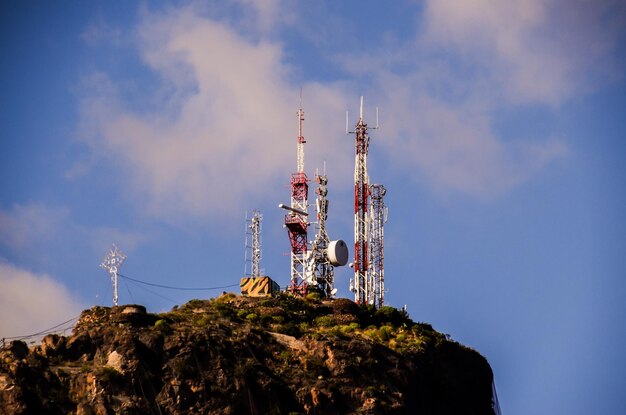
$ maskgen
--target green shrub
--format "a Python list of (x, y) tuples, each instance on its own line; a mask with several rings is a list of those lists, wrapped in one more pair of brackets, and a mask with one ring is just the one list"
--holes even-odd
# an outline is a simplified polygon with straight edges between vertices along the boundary
[(341, 325), (340, 327), (339, 325), (340, 331), (342, 334), (346, 334), (354, 332), (355, 329), (350, 325)]
[(375, 312), (375, 317), (381, 324), (386, 323), (390, 323), (393, 325), (400, 325), (404, 319), (402, 315), (396, 308), (389, 306), (383, 306)]
[(251, 313), (246, 316), (246, 320), (251, 321), (249, 322), (254, 322), (258, 321), (259, 318), (257, 314), (253, 313)]
[(186, 303), (186, 307), (192, 309), (200, 308), (205, 304), (205, 300), (193, 299)]
[(243, 319), (248, 315), (248, 311), (243, 309), (237, 312), (237, 317)]
[(166, 320), (162, 319), (160, 319), (155, 322), (154, 327), (156, 330), (162, 333), (167, 334), (171, 332), (171, 328), (169, 324)]
[(217, 310), (219, 315), (224, 318), (230, 319), (235, 318), (236, 314), (232, 306), (226, 303), (222, 303), (218, 302), (217, 304), (216, 302), (216, 308)]
[(389, 326), (382, 326), (378, 331), (378, 335), (381, 341), (387, 341), (391, 339), (392, 335), (392, 328)]
[(284, 323), (285, 319), (283, 316), (272, 316), (272, 321), (275, 323), (280, 324)]
[(331, 327), (335, 325), (335, 320), (330, 316), (320, 316), (316, 318), (315, 318), (314, 322), (317, 327)]
[(203, 315), (199, 317), (194, 319), (193, 324), (201, 327), (206, 326), (210, 324), (211, 320), (210, 316), (206, 315)]
[(277, 326), (275, 330), (279, 333), (291, 336), (298, 338), (302, 335), (302, 330), (293, 322), (289, 322), (285, 324)]
[(215, 301), (218, 303), (229, 303), (232, 299), (236, 298), (236, 295), (233, 293), (225, 293), (217, 298)]
[(312, 292), (306, 295), (306, 300), (310, 302), (316, 302), (320, 300), (321, 298), (321, 297), (320, 293), (316, 292)]

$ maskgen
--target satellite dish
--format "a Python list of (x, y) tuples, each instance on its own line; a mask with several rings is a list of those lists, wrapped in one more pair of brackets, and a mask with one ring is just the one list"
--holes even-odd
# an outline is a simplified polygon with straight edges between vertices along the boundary
[(343, 266), (347, 264), (348, 258), (348, 248), (346, 244), (343, 240), (337, 240), (329, 243), (327, 250), (328, 257), (330, 262), (333, 266)]

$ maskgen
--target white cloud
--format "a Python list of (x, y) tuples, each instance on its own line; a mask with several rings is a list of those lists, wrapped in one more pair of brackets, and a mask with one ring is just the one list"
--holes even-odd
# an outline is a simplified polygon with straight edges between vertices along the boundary
[[(141, 207), (158, 216), (170, 217), (182, 214), (199, 217), (210, 213), (234, 211), (239, 214), (244, 203), (261, 194), (278, 197), (279, 183), (286, 183), (295, 161), (296, 112), (299, 87), (290, 82), (290, 68), (283, 60), (281, 47), (276, 43), (248, 40), (226, 24), (197, 16), (191, 8), (175, 12), (147, 16), (139, 28), (140, 52), (149, 68), (159, 74), (167, 94), (156, 93), (154, 98), (158, 103), (155, 110), (141, 113), (126, 108), (114, 83), (98, 75), (99, 90), (89, 91), (82, 105), (83, 117), (83, 131), (96, 133), (86, 135), (94, 151), (102, 157), (118, 160), (124, 166), (134, 188), (141, 195)], [(316, 125), (324, 125), (334, 110), (340, 114), (344, 106), (340, 86), (304, 84), (306, 112), (314, 115)], [(305, 128), (311, 132), (321, 132), (322, 128), (310, 128), (308, 123)], [(341, 117), (336, 115), (334, 125), (341, 126)]]
[[(358, 80), (304, 83), (308, 167), (318, 166), (325, 158), (341, 184), (350, 180), (353, 152), (349, 144), (343, 145), (341, 115), (346, 108), (355, 108), (357, 82), (368, 81), (367, 99), (382, 106), (383, 128), (378, 135), (389, 153), (390, 165), (411, 171), (407, 174), (439, 190), (461, 192), (484, 197), (507, 191), (568, 153), (566, 138), (548, 136), (506, 138), (499, 136), (494, 127), (500, 112), (532, 105), (548, 106), (552, 112), (569, 98), (596, 85), (601, 73), (613, 74), (611, 54), (617, 46), (616, 27), (620, 21), (606, 14), (617, 2), (594, 3), (576, 0), (570, 5), (557, 0), (525, 0), (513, 3), (493, 0), (465, 1), (426, 1), (417, 43), (383, 45), (379, 51), (365, 55), (347, 52), (342, 57), (344, 70)], [(136, 31), (138, 52), (150, 77), (156, 75), (153, 89), (140, 91), (142, 99), (127, 94), (125, 81), (97, 73), (88, 81), (81, 106), (83, 134), (96, 156), (114, 164), (138, 209), (177, 223), (182, 218), (209, 218), (231, 211), (238, 215), (256, 199), (283, 199), (288, 175), (294, 164), (295, 111), (300, 84), (280, 42), (278, 26), (290, 19), (306, 19), (297, 8), (285, 12), (279, 1), (255, 2), (240, 0), (241, 13), (217, 20), (195, 6), (144, 15)], [(609, 22), (607, 30), (602, 30), (603, 21)]]
[[(42, 331), (77, 316), (86, 306), (79, 300), (64, 286), (49, 276), (37, 274), (19, 268), (0, 260), (0, 301), (0, 337), (9, 337), (29, 335)], [(34, 338), (28, 341), (38, 339)]]
[[(390, 158), (407, 176), (429, 185), (438, 192), (460, 192), (483, 198), (506, 192), (540, 172), (547, 165), (565, 157), (569, 153), (568, 140), (549, 131), (538, 135), (530, 135), (513, 122), (504, 121), (507, 137), (502, 136), (504, 115), (530, 109), (557, 114), (564, 103), (623, 76), (616, 54), (626, 21), (626, 4), (611, 0), (602, 2), (546, 0), (523, 0), (518, 2), (430, 0), (425, 3), (416, 42), (361, 55), (342, 57), (344, 68), (355, 76), (372, 78), (371, 96), (377, 97), (382, 109), (383, 128), (380, 132)], [(523, 121), (526, 126), (537, 122), (531, 118)]]
[[(528, 141), (520, 140), (506, 143), (496, 137), (491, 128), (491, 119), (489, 115), (475, 112), (464, 106), (456, 107), (425, 96), (413, 102), (402, 105), (402, 101), (392, 103), (394, 109), (389, 116), (389, 127), (384, 131), (390, 131), (390, 138), (386, 143), (386, 149), (392, 158), (401, 161), (400, 168), (409, 172), (409, 177), (428, 184), (438, 191), (454, 191), (471, 194), (483, 198), (488, 198), (508, 190), (532, 176), (552, 161), (567, 154), (567, 147), (562, 140), (543, 138), (537, 141)], [(405, 121), (412, 120), (412, 124)]]
[(282, 23), (293, 20), (293, 16), (290, 10), (291, 5), (280, 0), (237, 0), (243, 7), (244, 11), (250, 10), (255, 14), (243, 20), (249, 24), (254, 24), (258, 33), (267, 34), (271, 34)]
[(612, 56), (619, 46), (619, 32), (623, 30), (626, 7), (618, 0), (611, 0), (595, 2), (584, 0), (526, 0), (507, 2), (495, 0), (430, 0), (426, 2), (424, 21), (426, 25), (425, 36), (420, 40), (438, 47), (444, 46), (459, 53), (465, 60), (479, 66), (511, 102), (535, 102), (558, 105), (572, 96), (612, 77), (621, 75), (615, 66)]

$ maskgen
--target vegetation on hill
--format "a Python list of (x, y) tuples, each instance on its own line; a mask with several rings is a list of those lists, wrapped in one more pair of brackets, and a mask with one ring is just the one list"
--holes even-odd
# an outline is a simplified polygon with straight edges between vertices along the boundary
[(166, 313), (149, 314), (141, 306), (95, 307), (83, 312), (70, 337), (48, 335), (41, 344), (30, 350), (22, 342), (14, 342), (0, 353), (0, 406), (10, 414), (27, 413), (124, 414), (296, 414), (355, 413), (492, 414), (491, 403), (492, 372), (486, 360), (476, 352), (456, 343), (427, 324), (413, 322), (404, 311), (385, 306), (379, 309), (358, 305), (348, 299), (320, 300), (315, 294), (303, 299), (287, 295), (268, 298), (249, 298), (225, 293), (216, 299), (191, 301)]

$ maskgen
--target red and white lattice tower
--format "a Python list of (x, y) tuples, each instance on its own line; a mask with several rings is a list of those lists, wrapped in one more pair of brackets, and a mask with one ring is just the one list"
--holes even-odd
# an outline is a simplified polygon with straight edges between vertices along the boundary
[(297, 159), (297, 168), (296, 173), (293, 173), (291, 179), (291, 204), (289, 209), (289, 213), (285, 216), (285, 227), (287, 228), (291, 247), (291, 278), (289, 291), (295, 294), (306, 295), (307, 285), (305, 278), (307, 256), (308, 212), (307, 208), (308, 198), (308, 179), (304, 170), (304, 148), (305, 140), (302, 133), (302, 123), (304, 120), (304, 113), (301, 107), (297, 112), (298, 120)]
[(384, 224), (386, 223), (388, 215), (388, 210), (384, 202), (384, 197), (386, 193), (385, 187), (380, 184), (372, 184), (370, 188), (371, 207), (370, 212), (371, 217), (370, 238), (370, 250), (371, 254), (369, 264), (370, 262), (369, 284), (372, 288), (372, 297), (373, 303), (378, 309), (384, 305)]
[(367, 158), (369, 147), (368, 127), (363, 118), (363, 98), (361, 96), (359, 120), (355, 127), (355, 146), (356, 150), (355, 159), (355, 185), (354, 206), (355, 216), (354, 225), (355, 237), (354, 260), (353, 264), (354, 276), (349, 287), (355, 294), (355, 302), (362, 304), (374, 304), (374, 288), (370, 270), (370, 260), (371, 218), (367, 211), (370, 205), (370, 190), (367, 166)]

